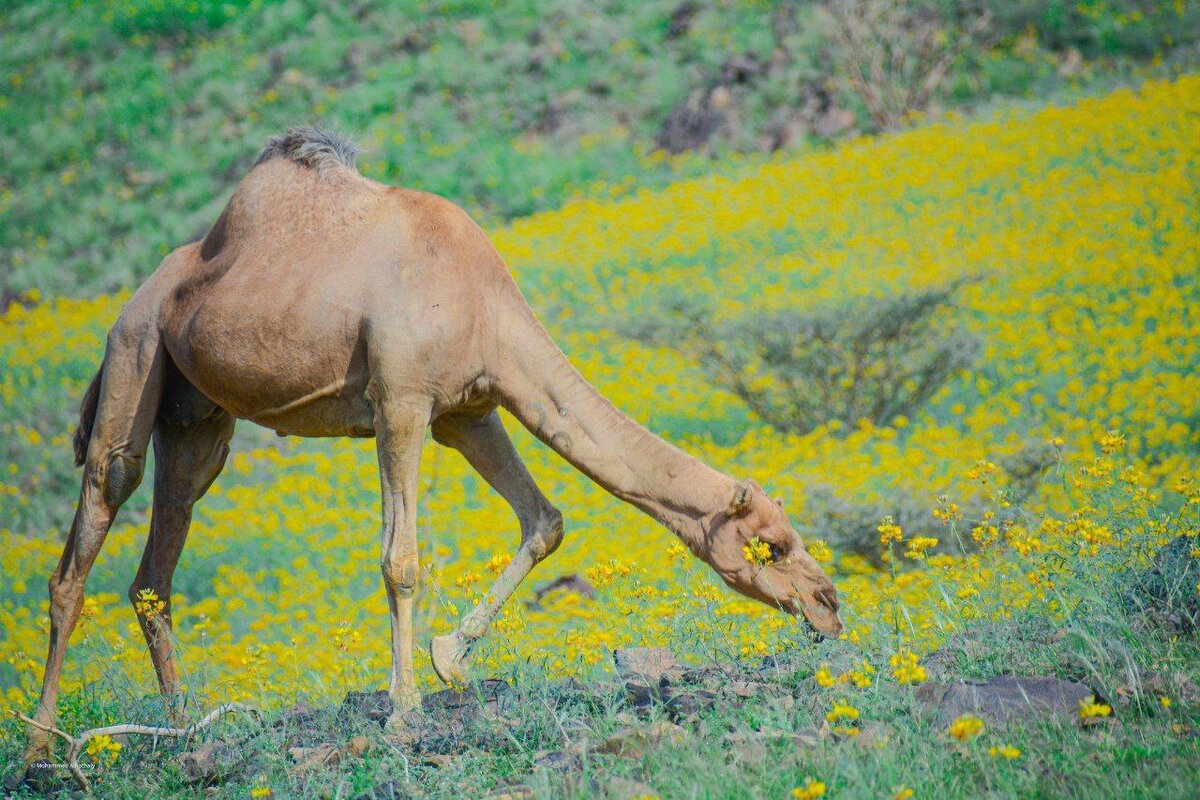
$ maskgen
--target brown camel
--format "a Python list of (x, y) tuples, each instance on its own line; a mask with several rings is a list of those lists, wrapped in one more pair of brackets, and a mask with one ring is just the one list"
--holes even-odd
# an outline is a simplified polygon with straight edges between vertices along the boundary
[[(109, 333), (104, 362), (85, 396), (75, 440), (76, 462), (84, 467), (81, 495), (61, 560), (50, 581), (51, 640), (36, 721), (52, 725), (64, 652), (82, 605), (85, 580), (118, 509), (141, 481), (148, 443), (153, 437), (156, 467), (150, 535), (129, 597), (149, 588), (169, 604), (172, 575), (187, 536), (192, 507), (223, 468), (236, 417), (252, 421), (286, 435), (376, 437), (382, 489), (382, 571), (390, 608), (393, 660), (389, 691), (398, 713), (420, 702), (413, 675), (412, 603), (419, 576), (416, 519), (419, 460), (427, 427), (437, 442), (456, 449), (512, 507), (521, 525), (521, 545), (488, 594), (453, 633), (431, 641), (432, 664), (443, 681), (462, 680), (468, 652), (535, 564), (557, 549), (563, 535), (562, 515), (539, 490), (508, 437), (496, 410), (501, 405), (535, 435), (597, 484), (664, 524), (738, 592), (804, 618), (823, 635), (841, 633), (835, 590), (780, 509), (754, 481), (734, 481), (661, 440), (619, 412), (575, 370), (536, 319), (489, 239), (460, 208), (439, 196), (378, 184), (355, 171), (353, 146), (332, 134), (298, 128), (269, 141), (205, 238), (171, 252), (131, 299)], [(169, 698), (177, 689), (168, 606), (153, 622), (140, 617), (161, 689)], [(748, 562), (742, 548), (754, 537), (771, 546), (770, 564)], [(33, 729), (28, 758), (48, 755), (47, 735)]]

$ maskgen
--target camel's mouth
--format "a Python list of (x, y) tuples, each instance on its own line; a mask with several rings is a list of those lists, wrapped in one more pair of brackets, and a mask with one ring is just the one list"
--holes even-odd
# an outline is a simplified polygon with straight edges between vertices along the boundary
[(807, 631), (814, 636), (814, 641), (822, 641), (826, 638), (838, 638), (844, 629), (839, 617), (826, 606), (821, 604), (813, 603), (804, 605), (801, 610), (802, 620)]

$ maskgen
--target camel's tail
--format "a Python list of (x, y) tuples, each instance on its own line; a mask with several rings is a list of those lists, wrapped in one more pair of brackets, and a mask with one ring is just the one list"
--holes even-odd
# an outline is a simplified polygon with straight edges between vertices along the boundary
[(99, 396), (104, 367), (103, 363), (92, 380), (85, 393), (81, 404), (79, 425), (75, 432), (73, 442), (75, 467), (82, 466), (86, 460), (87, 452), (98, 408)]

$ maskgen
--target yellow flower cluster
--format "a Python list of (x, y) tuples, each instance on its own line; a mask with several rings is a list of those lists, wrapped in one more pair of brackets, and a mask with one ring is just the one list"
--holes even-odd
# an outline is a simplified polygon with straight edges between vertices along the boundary
[(165, 601), (160, 598), (154, 590), (145, 588), (138, 591), (135, 603), (135, 610), (137, 614), (149, 620), (158, 616), (165, 608)]
[(983, 720), (974, 715), (968, 714), (964, 714), (956, 719), (949, 725), (948, 730), (949, 735), (958, 740), (965, 742), (978, 736), (984, 731), (985, 727)]
[(905, 684), (914, 684), (924, 682), (927, 677), (926, 669), (919, 664), (919, 658), (917, 654), (909, 651), (902, 651), (893, 655), (890, 660), (893, 676), (898, 683)]
[(773, 563), (773, 559), (771, 549), (768, 544), (757, 537), (752, 537), (743, 548), (744, 559), (749, 562), (757, 565), (766, 566)]
[(116, 761), (122, 748), (121, 743), (114, 741), (109, 735), (98, 735), (87, 740), (86, 752), (96, 763), (105, 764), (111, 764)]
[(939, 544), (939, 539), (934, 537), (916, 536), (908, 540), (905, 552), (905, 557), (916, 560), (925, 558), (927, 551), (935, 547)]
[(790, 795), (793, 800), (814, 800), (823, 796), (826, 791), (826, 784), (811, 777), (807, 777), (803, 786), (793, 788)]
[(1097, 701), (1095, 697), (1091, 697), (1080, 701), (1079, 712), (1080, 719), (1088, 720), (1107, 717), (1112, 714), (1112, 710), (1111, 706)]
[(833, 703), (830, 711), (826, 715), (826, 720), (831, 724), (833, 732), (842, 736), (856, 736), (861, 733), (856, 723), (860, 717), (860, 710), (844, 700), (838, 700)]
[(879, 543), (885, 547), (892, 543), (898, 543), (902, 541), (903, 537), (903, 533), (902, 529), (899, 525), (895, 524), (891, 517), (885, 517), (877, 527), (879, 534)]

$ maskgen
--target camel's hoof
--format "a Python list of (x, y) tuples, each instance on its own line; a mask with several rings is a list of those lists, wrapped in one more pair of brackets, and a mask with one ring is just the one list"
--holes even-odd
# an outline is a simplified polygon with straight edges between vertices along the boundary
[(414, 686), (400, 690), (392, 696), (392, 710), (385, 723), (384, 729), (386, 733), (402, 735), (408, 732), (419, 729), (422, 721), (422, 707), (420, 694)]
[(389, 695), (392, 702), (392, 715), (403, 714), (420, 709), (422, 704), (422, 699), (419, 690), (414, 686), (400, 687)]
[(436, 673), (444, 683), (454, 686), (461, 686), (467, 684), (466, 663), (467, 647), (460, 634), (456, 632), (445, 636), (434, 637), (430, 644), (431, 659)]

